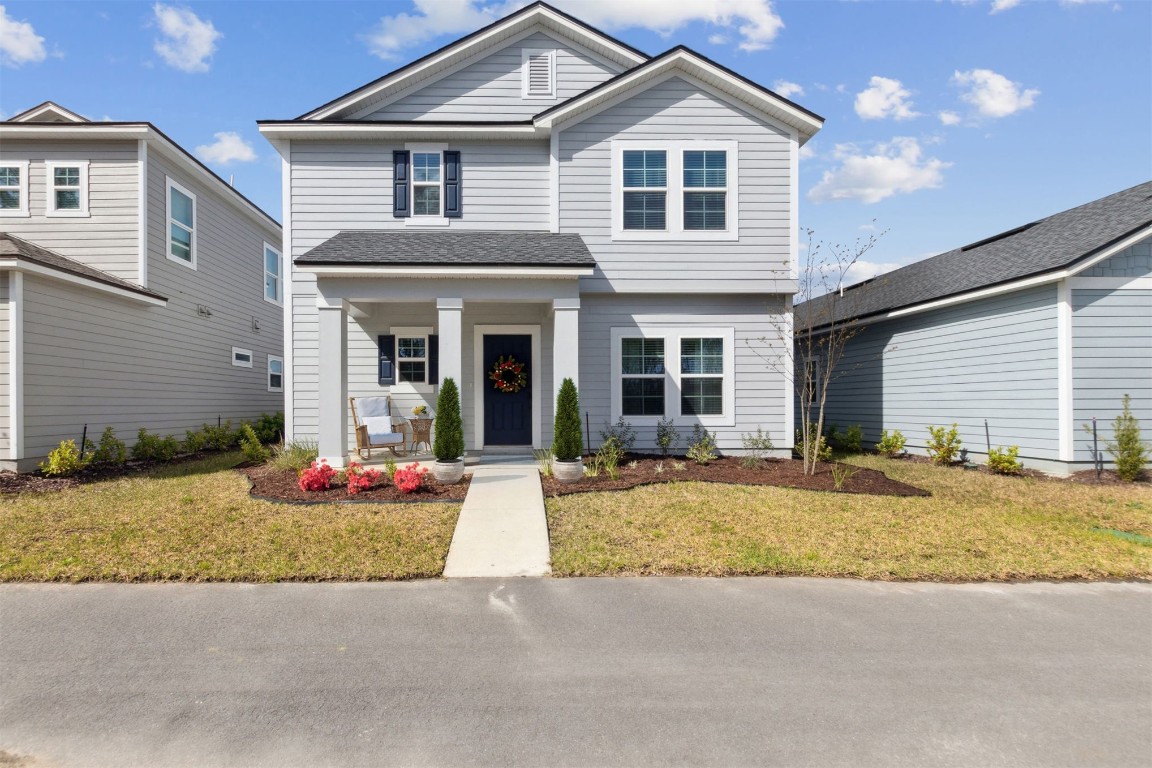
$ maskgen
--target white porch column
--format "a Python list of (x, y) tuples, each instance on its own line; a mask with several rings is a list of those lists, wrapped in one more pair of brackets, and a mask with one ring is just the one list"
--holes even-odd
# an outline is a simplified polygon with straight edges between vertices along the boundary
[(553, 402), (565, 378), (571, 378), (579, 389), (579, 318), (580, 298), (558, 298), (553, 300), (553, 383), (554, 387)]
[(454, 378), (462, 400), (464, 396), (464, 387), (462, 379), (462, 318), (463, 300), (459, 298), (438, 298), (436, 304), (438, 312), (439, 356), (439, 375), (441, 383), (448, 377)]
[(345, 467), (348, 451), (348, 436), (347, 315), (343, 299), (318, 296), (317, 301), (319, 319), (318, 326), (318, 390), (318, 425), (317, 436), (319, 457), (326, 460), (332, 467), (341, 468)]

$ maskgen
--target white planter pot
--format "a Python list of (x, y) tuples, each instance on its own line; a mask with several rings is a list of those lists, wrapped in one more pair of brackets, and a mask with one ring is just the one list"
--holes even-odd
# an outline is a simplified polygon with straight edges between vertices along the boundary
[(578, 459), (571, 461), (566, 461), (554, 460), (552, 463), (553, 476), (560, 482), (577, 482), (584, 479), (584, 475), (582, 459)]
[(462, 479), (464, 472), (464, 461), (462, 458), (452, 461), (444, 461), (438, 460), (433, 463), (433, 474), (439, 483), (445, 485), (458, 483)]

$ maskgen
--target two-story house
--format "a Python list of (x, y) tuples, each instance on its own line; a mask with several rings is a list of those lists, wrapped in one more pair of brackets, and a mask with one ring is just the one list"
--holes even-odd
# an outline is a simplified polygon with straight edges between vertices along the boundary
[[(293, 120), (260, 121), (260, 129), (283, 156), (285, 251), (291, 254), (288, 276), (287, 421), (291, 437), (318, 440), (322, 457), (342, 465), (351, 444), (348, 396), (390, 394), (396, 418), (422, 403), (435, 407), (436, 385), (449, 376), (459, 383), (469, 451), (550, 446), (555, 393), (565, 376), (576, 380), (594, 444), (602, 427), (622, 417), (638, 430), (637, 450), (653, 450), (656, 423), (669, 418), (684, 433), (697, 423), (716, 433), (721, 450), (740, 450), (742, 434), (764, 428), (782, 451), (792, 446), (792, 404), (788, 348), (797, 245), (797, 152), (822, 126), (822, 118), (682, 46), (651, 57), (543, 3), (536, 3)], [(501, 360), (523, 364), (523, 381), (503, 391), (490, 379)]]
[(236, 421), (282, 410), (284, 393), (283, 318), (284, 271), (279, 224), (148, 122), (92, 122), (50, 101), (0, 123), (0, 404), (0, 469), (29, 470), (63, 439), (79, 440), (86, 424), (91, 440), (109, 425), (131, 446), (139, 428), (175, 436), (221, 418)]

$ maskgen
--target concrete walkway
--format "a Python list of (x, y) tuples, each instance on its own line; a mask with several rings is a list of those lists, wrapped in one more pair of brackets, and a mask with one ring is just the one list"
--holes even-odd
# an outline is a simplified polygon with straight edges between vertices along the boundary
[(536, 462), (530, 457), (484, 457), (474, 470), (471, 484), (453, 536), (444, 571), (444, 577), (495, 577), (538, 576), (550, 574), (550, 550), (540, 477)]

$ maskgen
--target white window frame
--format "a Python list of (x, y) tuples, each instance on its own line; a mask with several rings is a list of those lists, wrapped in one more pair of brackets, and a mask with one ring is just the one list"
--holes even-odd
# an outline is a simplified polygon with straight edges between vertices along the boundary
[[(622, 415), (622, 341), (626, 338), (663, 338), (665, 350), (665, 411), (661, 416), (623, 416), (626, 420), (636, 426), (655, 426), (661, 418), (672, 418), (680, 428), (699, 424), (706, 427), (735, 427), (735, 329), (730, 326), (640, 325), (640, 326), (611, 328), (611, 421), (616, 422)], [(681, 340), (687, 338), (720, 338), (723, 343), (723, 409), (720, 415), (699, 416), (682, 413), (681, 404), (682, 385), (681, 360)], [(698, 378), (696, 374), (688, 374), (686, 378)], [(716, 377), (712, 374), (703, 377)]]
[[(666, 182), (663, 187), (624, 187), (623, 172), (623, 155), (625, 151), (646, 151), (639, 148), (630, 148), (626, 147), (620, 151), (620, 166), (621, 170), (620, 187), (620, 232), (635, 233), (650, 233), (654, 235), (668, 232), (670, 209), (671, 204), (669, 199), (670, 193), (669, 184), (671, 169), (671, 160), (670, 153), (660, 148), (654, 148), (649, 151), (665, 153), (665, 166)], [(663, 192), (665, 197), (665, 227), (659, 230), (655, 229), (624, 229), (624, 198), (627, 192), (654, 193)]]
[[(268, 392), (283, 392), (285, 375), (284, 366), (284, 361), (283, 357), (269, 355), (267, 361), (267, 372), (266, 379)], [(272, 374), (273, 376), (272, 366), (273, 362), (278, 362), (280, 366), (281, 387), (274, 387), (272, 384)]]
[(0, 217), (26, 217), (30, 216), (29, 201), (29, 162), (25, 160), (0, 160), (0, 167), (13, 167), (18, 169), (20, 173), (20, 180), (17, 187), (5, 186), (5, 190), (16, 189), (20, 196), (20, 207), (15, 209), (0, 209)]
[[(522, 79), (522, 99), (554, 100), (556, 96), (556, 63), (557, 53), (555, 49), (522, 49), (522, 65), (521, 69)], [(546, 94), (538, 93), (530, 93), (530, 83), (528, 63), (531, 58), (540, 55), (548, 55), (550, 91)]]
[[(680, 192), (681, 218), (680, 225), (686, 233), (709, 232), (725, 232), (730, 221), (727, 203), (729, 199), (731, 184), (727, 183), (722, 187), (710, 187), (706, 186), (696, 187), (690, 187), (684, 184), (683, 173), (683, 158), (687, 151), (701, 151), (706, 153), (711, 150), (693, 148), (687, 148), (680, 152), (682, 167), (680, 178), (681, 188)], [(683, 201), (688, 193), (714, 193), (720, 192), (725, 193), (725, 229), (712, 229), (688, 230), (684, 223), (686, 212)], [(731, 153), (727, 153), (725, 158), (730, 168)], [(726, 183), (731, 174), (726, 172)]]
[[(166, 177), (165, 201), (166, 207), (166, 213), (164, 234), (166, 255), (168, 259), (191, 269), (197, 270), (198, 220), (198, 205), (196, 195), (170, 177)], [(171, 193), (173, 188), (190, 198), (192, 202), (192, 217), (190, 261), (174, 256), (172, 252), (171, 233), (171, 226), (174, 221), (172, 216)], [(183, 228), (188, 228), (181, 222), (174, 222)]]
[[(45, 165), (46, 173), (46, 216), (50, 217), (73, 218), (84, 218), (90, 216), (89, 201), (89, 161), (47, 161)], [(60, 168), (79, 168), (79, 182), (76, 188), (79, 192), (79, 209), (57, 209), (56, 204), (56, 196), (55, 171)], [(60, 189), (72, 189), (72, 187), (61, 187)]]
[[(409, 203), (411, 214), (404, 219), (405, 226), (449, 226), (451, 220), (443, 215), (445, 202), (444, 197), (445, 170), (444, 165), (444, 153), (448, 148), (448, 144), (409, 143), (404, 147), (409, 153)], [(415, 179), (415, 154), (438, 154), (440, 166), (440, 215), (415, 214), (415, 195), (417, 183)], [(421, 183), (420, 186), (431, 186), (431, 183)]]
[[(251, 350), (242, 348), (232, 347), (231, 363), (233, 367), (253, 368), (254, 355)], [(238, 355), (247, 355), (247, 361), (238, 359)]]
[[(283, 306), (284, 284), (284, 270), (285, 268), (283, 256), (279, 249), (264, 241), (262, 253), (262, 271), (263, 279), (261, 289), (265, 301), (279, 306)], [(276, 276), (276, 296), (272, 298), (268, 297), (266, 282), (267, 278), (270, 274), (267, 269), (267, 254), (270, 251), (276, 254), (279, 272)]]
[[(396, 338), (392, 352), (395, 374), (394, 383), (391, 387), (391, 391), (396, 392), (397, 390), (425, 394), (434, 393), (436, 387), (428, 381), (429, 377), (430, 351), (429, 338), (433, 333), (433, 327), (423, 326), (425, 327), (389, 327), (389, 334)], [(423, 360), (425, 365), (425, 382), (409, 382), (400, 380), (400, 366), (399, 347), (401, 338), (423, 338), (425, 347), (425, 356)], [(409, 361), (416, 360), (409, 357)]]
[[(739, 239), (739, 195), (738, 156), (739, 142), (734, 140), (700, 141), (687, 139), (683, 140), (615, 140), (611, 141), (612, 217), (612, 241), (734, 241)], [(627, 150), (662, 150), (667, 153), (666, 230), (636, 230), (624, 229), (623, 222), (623, 153)], [(683, 184), (683, 152), (692, 150), (715, 151), (726, 151), (727, 171), (725, 230), (684, 230), (683, 205), (685, 188)], [(712, 188), (686, 188), (692, 191), (720, 191)]]

